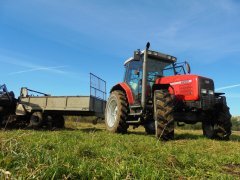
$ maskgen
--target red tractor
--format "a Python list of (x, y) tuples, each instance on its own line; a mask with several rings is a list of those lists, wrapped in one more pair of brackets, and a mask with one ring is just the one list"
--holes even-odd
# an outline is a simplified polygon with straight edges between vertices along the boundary
[(125, 70), (124, 82), (119, 83), (112, 87), (105, 111), (105, 122), (107, 130), (114, 133), (126, 133), (130, 124), (136, 127), (143, 125), (148, 134), (156, 134), (156, 137), (166, 141), (174, 138), (174, 122), (180, 126), (180, 123), (193, 124), (198, 122), (202, 122), (202, 127), (204, 136), (214, 139), (228, 140), (231, 133), (231, 117), (224, 93), (215, 93), (213, 80), (202, 76), (190, 74), (190, 67), (187, 62), (177, 63), (175, 57), (155, 51), (149, 50), (150, 44), (148, 42), (146, 48), (143, 52), (139, 50), (134, 52), (134, 57), (128, 59), (125, 63)]

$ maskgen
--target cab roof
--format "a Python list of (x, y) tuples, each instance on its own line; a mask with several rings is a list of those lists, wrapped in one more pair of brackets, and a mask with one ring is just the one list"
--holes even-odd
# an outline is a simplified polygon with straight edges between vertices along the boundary
[[(148, 50), (148, 57), (151, 57), (155, 59), (168, 61), (173, 62), (173, 63), (177, 61), (177, 58), (173, 56), (161, 53), (156, 51)], [(143, 50), (141, 51), (134, 51), (134, 52), (134, 57), (130, 57), (130, 58), (125, 61), (124, 64), (125, 65), (130, 62), (138, 59), (134, 58), (136, 56), (140, 56), (139, 55), (142, 57), (143, 56), (145, 51)]]

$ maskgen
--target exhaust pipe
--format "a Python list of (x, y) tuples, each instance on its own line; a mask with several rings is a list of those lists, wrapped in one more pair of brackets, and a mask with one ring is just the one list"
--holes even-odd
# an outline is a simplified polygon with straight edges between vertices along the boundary
[(143, 71), (142, 86), (142, 91), (141, 104), (143, 109), (143, 113), (146, 109), (146, 95), (147, 79), (147, 62), (148, 54), (148, 50), (150, 46), (150, 45), (149, 41), (146, 45), (146, 48), (144, 54), (143, 67)]

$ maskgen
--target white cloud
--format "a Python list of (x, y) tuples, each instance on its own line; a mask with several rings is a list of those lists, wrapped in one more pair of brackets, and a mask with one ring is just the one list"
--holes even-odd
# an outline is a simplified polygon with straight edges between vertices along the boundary
[(240, 84), (234, 84), (236, 85), (232, 85), (221, 87), (216, 89), (218, 92), (218, 90), (231, 89), (237, 87), (239, 87), (240, 85)]
[(40, 71), (45, 71), (61, 73), (65, 73), (65, 71), (62, 71), (58, 69), (63, 68), (67, 66), (56, 66), (54, 67), (41, 67), (29, 69), (21, 71), (10, 72), (8, 75), (13, 75), (25, 73), (29, 72)]
[[(6, 55), (0, 55), (0, 60), (1, 64), (10, 64), (8, 65), (24, 68), (24, 70), (15, 71), (13, 72), (9, 72), (8, 75), (13, 75), (25, 73), (29, 72), (40, 71), (49, 71), (47, 72), (62, 74), (67, 72), (58, 69), (61, 69), (68, 66), (46, 66), (33, 63), (29, 61), (23, 60), (24, 59), (30, 59), (33, 61), (35, 60), (36, 62), (36, 58), (32, 58), (22, 55), (17, 54), (12, 52), (12, 56)], [(11, 70), (13, 68), (8, 68), (8, 70)], [(3, 49), (0, 50), (3, 51)], [(13, 57), (16, 56), (18, 57)]]

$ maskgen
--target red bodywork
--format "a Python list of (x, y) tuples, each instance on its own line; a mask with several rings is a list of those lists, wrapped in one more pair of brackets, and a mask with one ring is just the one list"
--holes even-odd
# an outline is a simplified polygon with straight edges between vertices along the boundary
[(131, 88), (129, 86), (127, 83), (123, 82), (124, 83), (119, 83), (112, 88), (110, 92), (112, 92), (114, 89), (119, 87), (120, 86), (125, 92), (126, 93), (129, 105), (133, 105), (134, 103), (134, 99)]
[[(173, 76), (169, 76), (160, 78), (156, 80), (155, 84), (170, 84), (169, 91), (172, 95), (173, 93), (177, 99), (185, 101), (196, 101), (200, 100), (199, 89), (199, 78), (203, 78), (201, 76), (195, 75), (177, 75)], [(135, 104), (134, 103), (134, 99), (131, 88), (129, 86), (127, 83), (123, 82), (124, 83), (119, 83), (115, 86), (113, 87), (111, 91), (113, 91), (115, 88), (120, 86), (125, 92), (127, 96), (128, 102), (131, 105)]]
[(200, 97), (199, 96), (199, 80), (200, 76), (196, 75), (177, 75), (173, 76), (163, 77), (156, 80), (156, 84), (170, 84), (169, 91), (170, 93), (175, 95), (178, 99), (186, 101), (198, 101)]

